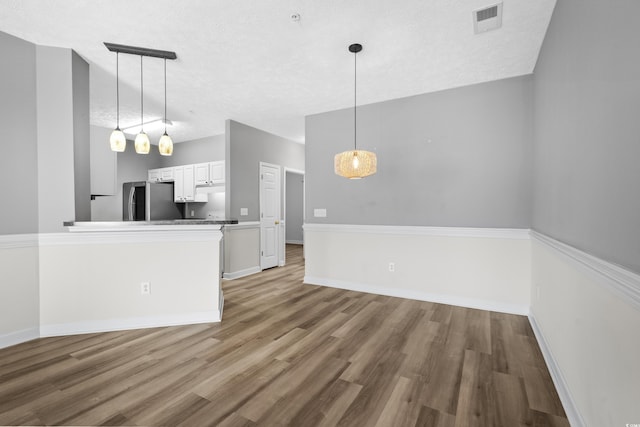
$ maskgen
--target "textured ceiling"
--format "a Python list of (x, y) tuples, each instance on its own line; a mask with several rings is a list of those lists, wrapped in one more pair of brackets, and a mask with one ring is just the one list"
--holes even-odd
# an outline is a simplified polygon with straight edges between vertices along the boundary
[[(167, 63), (168, 117), (175, 125), (168, 130), (176, 142), (224, 133), (224, 119), (233, 119), (300, 142), (304, 142), (304, 115), (353, 106), (353, 55), (346, 50), (349, 44), (359, 41), (365, 48), (358, 55), (358, 105), (532, 73), (556, 0), (504, 0), (502, 29), (476, 35), (473, 31), (472, 10), (497, 3), (492, 0), (107, 0), (0, 0), (0, 30), (37, 44), (73, 48), (91, 65), (91, 124), (111, 128), (115, 126), (115, 55), (103, 46), (107, 42), (175, 51), (179, 59)], [(140, 57), (120, 54), (121, 102), (121, 127), (140, 123)], [(144, 58), (145, 122), (163, 116), (163, 82), (162, 59)], [(302, 16), (296, 23), (290, 19), (294, 12)], [(153, 141), (160, 136), (151, 134)]]

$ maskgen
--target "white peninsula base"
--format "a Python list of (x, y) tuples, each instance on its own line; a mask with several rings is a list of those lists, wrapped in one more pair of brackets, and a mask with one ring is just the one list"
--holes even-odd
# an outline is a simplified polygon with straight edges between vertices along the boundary
[[(70, 226), (69, 233), (53, 235), (49, 240), (45, 234), (40, 236), (39, 252), (40, 262), (40, 336), (51, 336), (221, 321), (224, 300), (220, 284), (220, 258), (221, 226), (216, 224), (186, 225), (157, 225), (117, 226), (97, 222), (95, 226)], [(149, 293), (142, 293), (147, 283)]]

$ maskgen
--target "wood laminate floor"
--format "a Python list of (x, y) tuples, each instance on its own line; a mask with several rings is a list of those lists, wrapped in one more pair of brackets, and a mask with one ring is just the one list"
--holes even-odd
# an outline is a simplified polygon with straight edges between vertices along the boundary
[(291, 426), (569, 426), (538, 346), (526, 317), (301, 284), (304, 270), (300, 246), (287, 245), (287, 266), (273, 269), (246, 278), (223, 282), (225, 298), (224, 320), (220, 323), (115, 332), (41, 339), (0, 350), (0, 425), (47, 425)]

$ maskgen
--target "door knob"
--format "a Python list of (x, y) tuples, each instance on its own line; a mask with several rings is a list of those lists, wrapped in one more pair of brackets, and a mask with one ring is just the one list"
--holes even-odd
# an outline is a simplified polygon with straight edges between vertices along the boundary
[(276, 220), (275, 223), (275, 225), (279, 225), (280, 221)]

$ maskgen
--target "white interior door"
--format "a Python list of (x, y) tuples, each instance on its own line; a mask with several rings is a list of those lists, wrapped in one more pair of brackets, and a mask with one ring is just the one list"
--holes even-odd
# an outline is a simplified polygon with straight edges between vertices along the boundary
[(280, 213), (280, 200), (281, 196), (280, 191), (280, 166), (260, 162), (260, 197), (261, 249), (261, 269), (267, 269), (278, 265), (278, 260)]

